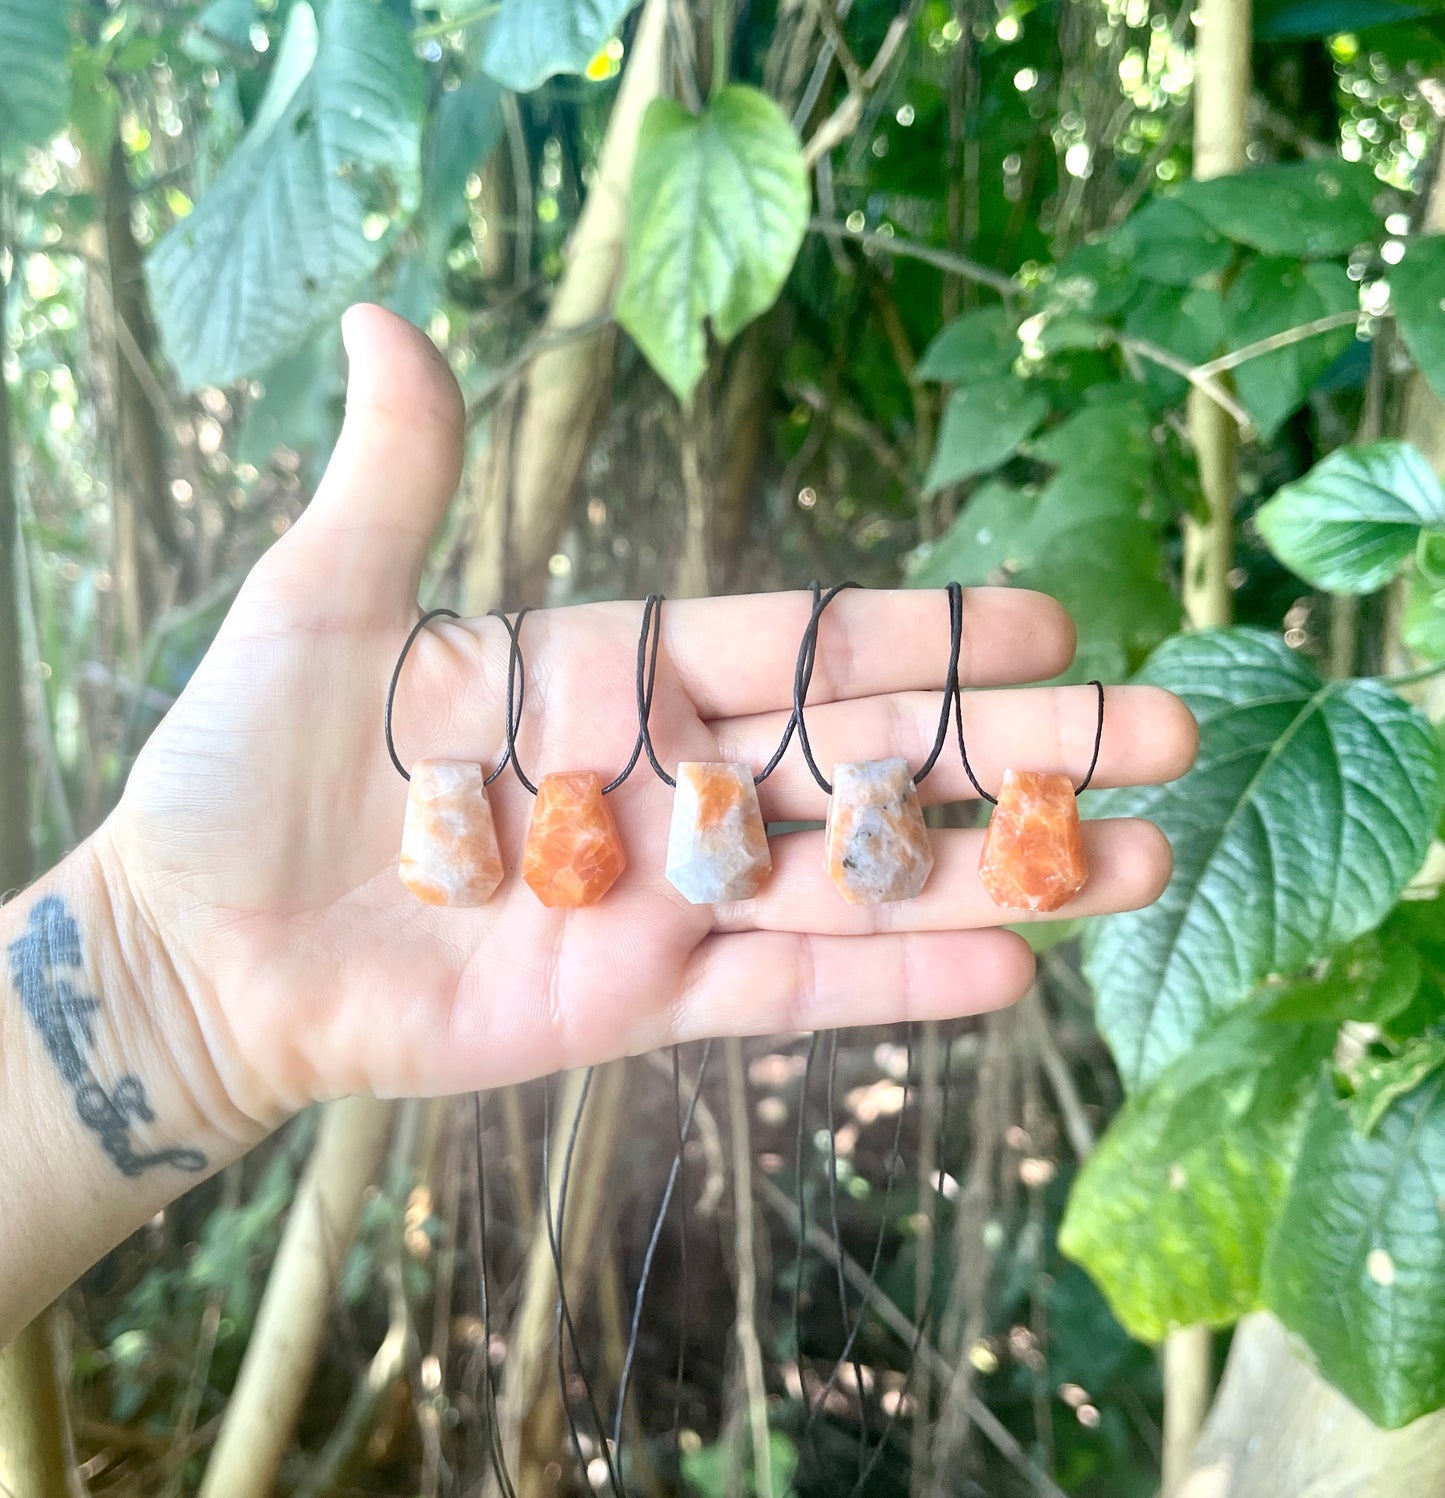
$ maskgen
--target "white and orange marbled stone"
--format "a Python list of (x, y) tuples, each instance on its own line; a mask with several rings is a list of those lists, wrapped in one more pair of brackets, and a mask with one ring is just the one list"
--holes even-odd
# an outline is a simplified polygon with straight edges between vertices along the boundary
[(542, 904), (550, 908), (579, 908), (599, 902), (626, 867), (626, 859), (616, 824), (603, 792), (601, 777), (593, 771), (546, 774), (539, 782), (523, 856), (522, 876)]
[(995, 904), (1008, 909), (1048, 912), (1056, 911), (1085, 886), (1088, 874), (1075, 792), (1070, 778), (1062, 774), (1006, 770), (987, 830), (979, 867), (980, 879)]
[(825, 829), (826, 869), (846, 901), (852, 904), (874, 904), (914, 898), (922, 891), (935, 861), (907, 760), (900, 758), (836, 764)]
[(772, 869), (772, 861), (752, 773), (744, 764), (724, 762), (680, 762), (677, 772), (665, 868), (666, 877), (691, 904), (706, 904), (748, 899), (756, 895)]
[(412, 769), (402, 838), (399, 871), (402, 882), (424, 903), (447, 906), (476, 906), (486, 903), (502, 879), (503, 867), (481, 764), (442, 760), (421, 760)]

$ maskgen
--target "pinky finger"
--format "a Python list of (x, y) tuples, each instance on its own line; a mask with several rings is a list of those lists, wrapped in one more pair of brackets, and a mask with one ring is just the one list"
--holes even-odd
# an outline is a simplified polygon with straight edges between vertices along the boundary
[(1024, 939), (1000, 928), (975, 931), (846, 936), (760, 931), (711, 935), (695, 951), (679, 999), (669, 1015), (670, 1033), (654, 1043), (686, 1041), (716, 1035), (743, 1036), (949, 1018), (1001, 1008), (1021, 998), (1034, 977), (1033, 955)]

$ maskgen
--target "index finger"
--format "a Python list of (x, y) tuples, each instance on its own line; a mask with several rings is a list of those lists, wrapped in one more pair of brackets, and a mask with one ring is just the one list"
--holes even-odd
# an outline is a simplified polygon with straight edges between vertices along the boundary
[[(703, 719), (731, 717), (771, 710), (791, 703), (795, 661), (813, 606), (809, 593), (801, 591), (667, 602), (662, 613), (663, 647)], [(944, 590), (849, 590), (839, 593), (822, 618), (808, 704), (943, 687), (947, 671), (950, 640), (947, 596)], [(963, 589), (963, 632), (958, 675), (963, 686), (1002, 686), (1045, 680), (1065, 670), (1073, 659), (1076, 637), (1073, 623), (1058, 601), (1042, 593), (1002, 586)]]

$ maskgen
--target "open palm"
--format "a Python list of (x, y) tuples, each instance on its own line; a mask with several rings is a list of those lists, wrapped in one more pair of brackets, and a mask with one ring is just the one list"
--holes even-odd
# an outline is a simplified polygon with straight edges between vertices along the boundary
[[(662, 875), (671, 795), (645, 764), (610, 799), (630, 865), (600, 904), (571, 912), (545, 909), (516, 874), (532, 800), (509, 769), (490, 790), (507, 875), (489, 903), (470, 910), (423, 906), (399, 882), (396, 861), (407, 789), (385, 756), (379, 718), (388, 676), (415, 614), (424, 554), (459, 478), (462, 406), (447, 368), (420, 334), (379, 308), (354, 308), (345, 325), (352, 369), (346, 426), (326, 478), (304, 517), (256, 567), (197, 673), (142, 755), (105, 834), (128, 886), (163, 941), (232, 1098), (262, 1122), (323, 1096), (429, 1094), (494, 1085), (694, 1037), (939, 1017), (995, 1007), (1021, 995), (1032, 977), (1032, 956), (978, 884), (979, 832), (935, 832), (935, 870), (920, 898), (876, 907), (846, 905), (825, 875), (819, 832), (773, 838), (773, 874), (757, 898), (727, 906), (689, 906)], [(767, 761), (787, 725), (794, 655), (811, 607), (807, 593), (668, 603), (652, 724), (659, 759)], [(844, 593), (823, 620), (808, 721), (819, 764), (902, 755), (917, 766), (933, 740), (949, 646), (943, 593)], [(541, 611), (526, 620), (527, 705), (518, 745), (527, 772), (621, 769), (635, 738), (634, 669), (640, 603)], [(404, 763), (428, 755), (495, 764), (502, 749), (508, 637), (497, 619), (429, 627), (409, 657), (396, 703), (397, 744)], [(1009, 765), (1081, 774), (1095, 731), (1095, 695), (1087, 688), (970, 692), (965, 715), (975, 768), (987, 786)], [(1022, 591), (982, 588), (965, 594), (964, 687), (1006, 687), (1056, 675), (1073, 653), (1073, 626), (1052, 600)], [(1195, 750), (1194, 722), (1175, 698), (1151, 688), (1111, 688), (1096, 785), (1156, 781), (1183, 773)], [(1148, 823), (1105, 820), (1085, 828), (1092, 878), (1062, 916), (1129, 908), (1156, 898), (1170, 874), (1169, 846)], [(759, 793), (767, 821), (821, 820), (826, 804), (795, 746)], [(926, 802), (970, 794), (956, 752), (945, 754), (922, 789)]]

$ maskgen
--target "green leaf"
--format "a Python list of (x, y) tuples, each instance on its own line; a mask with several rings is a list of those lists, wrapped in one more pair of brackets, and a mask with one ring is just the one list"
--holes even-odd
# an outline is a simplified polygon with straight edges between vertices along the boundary
[(1271, 1230), (1284, 1199), (1310, 1085), (1333, 1042), (1332, 1026), (1276, 1026), (1254, 1013), (1236, 1012), (1146, 1087), (1127, 1100), (1075, 1181), (1060, 1232), (1060, 1249), (1088, 1269), (1126, 1329), (1143, 1340), (1160, 1341), (1175, 1326), (1199, 1322), (1224, 1326), (1257, 1305), (1260, 1270)]
[(667, 98), (653, 101), (643, 121), (629, 207), (626, 274), (617, 305), (617, 318), (681, 401), (689, 398), (706, 365), (705, 319), (710, 317), (717, 337), (726, 342), (773, 304), (786, 279), (806, 231), (810, 197), (799, 139), (777, 104), (755, 89), (730, 85), (719, 92), (699, 117)]
[(1350, 1100), (1353, 1109), (1356, 1127), (1367, 1136), (1374, 1133), (1385, 1114), (1395, 1105), (1445, 1065), (1445, 1037), (1435, 1034), (1412, 1036), (1399, 1053), (1391, 1056), (1373, 1055), (1367, 1057), (1354, 1078), (1354, 1093)]
[(614, 34), (638, 0), (502, 0), (498, 14), (493, 20), (482, 48), (481, 64), (486, 73), (509, 90), (529, 93), (555, 74), (580, 74)]
[(1135, 248), (1132, 240), (1117, 232), (1081, 246), (1057, 266), (1048, 290), (1049, 303), (1061, 311), (1107, 318), (1122, 310), (1139, 291), (1139, 278), (1134, 264)]
[(914, 369), (914, 378), (963, 385), (987, 378), (1008, 375), (1019, 354), (1018, 320), (1007, 308), (997, 307), (965, 314), (945, 326), (928, 345)]
[(1114, 679), (1127, 675), (1151, 648), (1179, 625), (1179, 601), (1165, 582), (1159, 534), (1166, 515), (1158, 502), (1150, 414), (1134, 392), (1115, 386), (1033, 442), (1030, 455), (1059, 470), (1040, 491), (1024, 493), (998, 482), (981, 485), (944, 536), (914, 554), (907, 577), (912, 586), (940, 586), (952, 577), (969, 584), (1009, 582), (1050, 592), (1063, 602), (1079, 625), (1080, 649), (1065, 680)]
[(65, 127), (70, 94), (70, 79), (67, 63), (70, 41), (70, 0), (0, 0), (0, 155), (7, 161), (18, 160), (25, 147), (44, 143)]
[(1288, 1022), (1383, 1023), (1403, 1012), (1413, 1002), (1422, 980), (1423, 964), (1419, 951), (1407, 944), (1385, 943), (1378, 932), (1371, 932), (1345, 945), (1332, 957), (1319, 976), (1298, 977), (1282, 984), (1268, 984), (1259, 995), (1271, 1020)]
[(1438, 1070), (1412, 1092), (1392, 1102), (1370, 1136), (1357, 1128), (1352, 1105), (1321, 1086), (1308, 1115), (1293, 1180), (1265, 1262), (1262, 1298), (1287, 1327), (1307, 1342), (1320, 1373), (1378, 1424), (1393, 1429), (1445, 1403), (1445, 1223), (1439, 1205), (1445, 1198), (1445, 1077)]
[(1417, 17), (1438, 15), (1441, 9), (1440, 0), (1257, 0), (1253, 14), (1253, 28), (1256, 39), (1264, 41), (1328, 36), (1345, 31), (1355, 31)]
[(1098, 793), (1095, 814), (1147, 816), (1171, 838), (1175, 874), (1162, 898), (1147, 909), (1101, 918), (1085, 934), (1085, 970), (1097, 993), (1097, 1017), (1127, 1086), (1145, 1085), (1270, 974), (1293, 973), (1378, 924), (1420, 866), (1437, 822), (1441, 779), (1439, 748), (1427, 719), (1392, 692), (1372, 681), (1329, 683), (1277, 637), (1251, 628), (1177, 636), (1161, 645), (1137, 679), (1173, 690), (1191, 707), (1201, 728), (1200, 752), (1194, 770), (1173, 784)]
[[(1126, 335), (1153, 343), (1194, 367), (1219, 353), (1225, 337), (1224, 309), (1220, 294), (1208, 286), (1184, 289), (1151, 284), (1132, 304), (1123, 324)], [(1184, 377), (1141, 355), (1146, 381), (1171, 402), (1182, 400), (1190, 387)]]
[(1239, 174), (1186, 183), (1178, 195), (1219, 233), (1270, 255), (1316, 259), (1347, 255), (1359, 243), (1375, 238), (1381, 225), (1372, 203), (1381, 186), (1369, 164), (1332, 158), (1263, 166)]
[(1403, 1041), (1438, 1025), (1445, 1019), (1445, 894), (1438, 893), (1432, 898), (1405, 898), (1380, 926), (1379, 939), (1386, 947), (1404, 948), (1414, 953), (1421, 966), (1420, 980), (1408, 1004), (1392, 1015), (1382, 1017), (1380, 1022), (1385, 1032), (1397, 1041)]
[[(1250, 257), (1231, 284), (1225, 305), (1229, 346), (1236, 350), (1286, 330), (1299, 328), (1327, 316), (1353, 311), (1358, 305), (1358, 291), (1340, 262), (1312, 262), (1268, 257)], [(1237, 391), (1264, 440), (1271, 440), (1286, 417), (1300, 407), (1321, 375), (1353, 341), (1353, 329), (1347, 326), (1330, 329), (1254, 358), (1234, 368), (1233, 377)]]
[(1445, 494), (1425, 457), (1408, 442), (1388, 441), (1334, 450), (1294, 483), (1283, 486), (1258, 512), (1255, 523), (1268, 546), (1283, 564), (1313, 586), (1331, 592), (1362, 594), (1376, 591), (1390, 581), (1415, 546), (1422, 527), (1445, 526)]
[(406, 33), (370, 0), (328, 0), (320, 30), (309, 4), (292, 7), (264, 98), (246, 137), (192, 212), (165, 236), (147, 262), (149, 281), (167, 351), (186, 387), (227, 382), (263, 368), (301, 345), (316, 327), (336, 317), (386, 252), (390, 239), (415, 210), (420, 193), (422, 78)]
[(1117, 231), (1125, 244), (1133, 245), (1133, 268), (1146, 280), (1184, 288), (1203, 277), (1223, 271), (1233, 257), (1233, 246), (1197, 213), (1176, 196), (1152, 198)]
[(1409, 651), (1431, 660), (1445, 660), (1445, 534), (1422, 530), (1417, 544), (1402, 621), (1402, 638)]
[(1388, 272), (1391, 299), (1400, 333), (1412, 357), (1438, 395), (1445, 396), (1445, 236), (1435, 235), (1409, 240), (1403, 259)]
[(1049, 412), (1047, 395), (1019, 377), (1007, 375), (964, 385), (952, 393), (944, 410), (923, 490), (927, 495), (969, 476), (995, 468), (1012, 455)]

